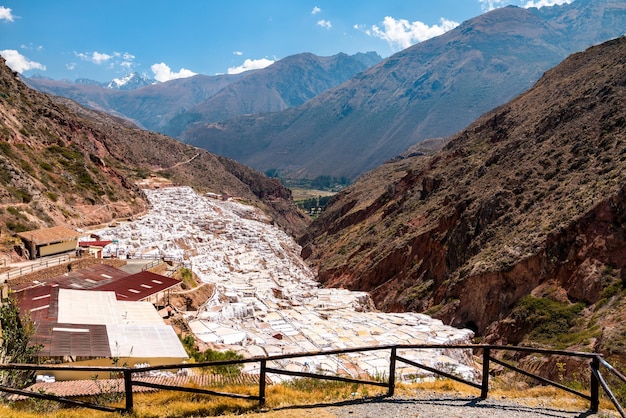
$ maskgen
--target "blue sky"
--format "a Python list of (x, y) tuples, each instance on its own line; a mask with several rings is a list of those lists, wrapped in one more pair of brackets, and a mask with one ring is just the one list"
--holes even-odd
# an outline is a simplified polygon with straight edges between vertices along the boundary
[(537, 7), (568, 2), (573, 0), (362, 0), (355, 2), (332, 0), (250, 0), (228, 1), (202, 0), (153, 0), (149, 2), (125, 0), (0, 0), (0, 53), (12, 69), (26, 76), (38, 74), (55, 79), (87, 78), (103, 82), (123, 77), (134, 70), (161, 81), (199, 74), (211, 75), (240, 72), (248, 69), (261, 68), (275, 61), (297, 53), (310, 52), (320, 56), (373, 51), (385, 58), (409, 46), (445, 32), (460, 23), (494, 8), (512, 4), (521, 7)]

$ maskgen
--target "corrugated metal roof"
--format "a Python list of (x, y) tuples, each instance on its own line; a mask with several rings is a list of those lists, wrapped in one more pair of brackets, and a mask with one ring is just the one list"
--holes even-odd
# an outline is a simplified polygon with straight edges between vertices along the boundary
[(58, 293), (58, 287), (49, 285), (45, 285), (27, 289), (22, 291), (14, 293), (22, 315), (29, 315), (32, 320), (34, 321), (41, 318), (49, 318), (49, 307), (51, 303), (56, 303), (56, 293)]
[(45, 319), (37, 321), (36, 325), (37, 329), (33, 339), (33, 344), (40, 344), (42, 347), (38, 356), (48, 357), (67, 356), (102, 357), (111, 357), (111, 352), (105, 325), (89, 325), (65, 324), (59, 323), (54, 320)]
[(159, 313), (150, 302), (135, 302), (119, 301), (118, 299), (117, 303), (122, 319), (122, 324), (133, 324), (156, 325), (163, 325), (163, 319)]
[(114, 291), (116, 295), (117, 299), (125, 301), (140, 301), (160, 292), (166, 290), (179, 284), (180, 280), (175, 279), (160, 275), (148, 271), (144, 271), (126, 277), (122, 280), (113, 281), (94, 288), (97, 290), (104, 291)]
[(110, 291), (115, 292), (117, 299), (125, 301), (137, 301), (144, 300), (153, 295), (180, 284), (180, 280), (171, 278), (147, 271), (131, 274), (106, 264), (97, 264), (86, 268), (69, 272), (53, 278), (41, 280), (35, 283), (25, 283), (11, 288), (17, 293), (34, 286), (51, 285), (55, 284), (64, 289)]
[(130, 275), (122, 270), (106, 264), (96, 264), (91, 266), (64, 274), (48, 280), (49, 283), (58, 283), (60, 287), (67, 288), (73, 288), (94, 289), (105, 284), (122, 279)]
[(62, 288), (75, 289), (82, 289), (89, 290), (110, 282), (121, 279), (130, 275), (130, 274), (122, 270), (106, 264), (96, 264), (88, 267), (76, 270), (51, 278), (40, 279), (35, 282), (30, 282), (10, 286), (14, 292), (20, 292), (30, 287), (37, 286), (55, 284)]
[(108, 325), (107, 330), (111, 351), (114, 357), (143, 357), (147, 358), (156, 357), (187, 358), (187, 354), (173, 328), (169, 326), (161, 325)]
[(122, 320), (118, 307), (116, 298), (114, 292), (77, 290), (71, 289), (59, 289), (58, 304), (58, 313), (57, 320), (62, 323), (85, 324), (121, 324)]
[(80, 235), (77, 231), (61, 226), (58, 226), (49, 228), (27, 231), (18, 233), (17, 236), (26, 241), (32, 242), (38, 245), (73, 240), (77, 240)]
[(55, 323), (51, 328), (51, 345), (49, 355), (54, 357), (61, 356), (96, 357), (112, 357), (111, 346), (108, 337), (107, 326), (103, 325), (86, 324), (71, 324)]
[[(39, 356), (76, 356), (107, 357), (111, 356), (110, 346), (105, 326), (100, 324), (82, 324), (74, 322), (74, 318), (81, 317), (71, 312), (67, 313), (67, 307), (62, 309), (64, 321), (58, 322), (59, 302), (59, 292), (67, 289), (60, 289), (56, 284), (35, 287), (16, 293), (21, 313), (30, 315), (35, 325), (35, 333), (33, 337), (33, 344), (42, 346)], [(111, 292), (108, 296), (116, 303), (114, 296)], [(84, 297), (83, 293), (77, 296)]]

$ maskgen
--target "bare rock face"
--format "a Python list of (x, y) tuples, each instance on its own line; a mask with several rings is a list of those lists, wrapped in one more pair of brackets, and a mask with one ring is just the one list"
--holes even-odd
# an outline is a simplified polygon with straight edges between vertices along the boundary
[[(411, 310), (429, 313), (450, 324), (472, 328), (489, 341), (516, 343), (532, 333), (533, 323), (519, 311), (529, 295), (543, 302), (548, 299), (592, 322), (593, 310), (619, 302), (626, 268), (626, 205), (624, 179), (626, 175), (626, 38), (619, 38), (572, 56), (548, 73), (528, 92), (487, 114), (451, 139), (445, 147), (433, 156), (414, 156), (395, 160), (371, 172), (336, 197), (300, 240), (305, 258), (318, 269), (323, 284), (369, 291), (378, 308), (391, 311)], [(587, 339), (589, 344), (600, 338), (600, 328)]]

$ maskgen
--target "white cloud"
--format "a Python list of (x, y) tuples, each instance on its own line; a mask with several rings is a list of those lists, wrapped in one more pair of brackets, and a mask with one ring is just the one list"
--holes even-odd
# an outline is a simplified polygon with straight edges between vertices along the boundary
[[(396, 19), (388, 16), (384, 19), (382, 29), (375, 25), (372, 26), (371, 30), (365, 30), (366, 34), (378, 37), (385, 40), (395, 49), (404, 49), (414, 44), (442, 34), (458, 26), (458, 23), (444, 18), (440, 18), (440, 25), (429, 26), (424, 23), (419, 21), (411, 22), (405, 19)], [(355, 25), (355, 28), (363, 30), (362, 26)]]
[(25, 71), (36, 69), (44, 71), (46, 70), (46, 66), (37, 62), (31, 61), (17, 51), (15, 50), (0, 50), (0, 55), (5, 58), (7, 66), (13, 70), (19, 73), (23, 73)]
[(29, 44), (22, 44), (20, 45), (20, 49), (29, 50), (41, 51), (45, 48), (41, 45), (35, 46), (31, 43)]
[(125, 52), (125, 53), (121, 54), (122, 61), (118, 63), (120, 64), (119, 65), (127, 71), (132, 71), (134, 64), (133, 60), (135, 59), (135, 56), (129, 53)]
[(159, 64), (154, 64), (150, 67), (155, 76), (155, 80), (162, 82), (180, 78), (185, 78), (193, 76), (197, 74), (193, 72), (182, 67), (178, 72), (172, 72), (169, 66), (164, 63), (157, 63)]
[(233, 54), (239, 56), (243, 55), (243, 52), (239, 51), (234, 51)]
[(317, 23), (317, 25), (322, 27), (328, 29), (332, 28), (332, 25), (330, 21), (324, 20), (319, 20)]
[(482, 9), (486, 11), (488, 11), (492, 10), (496, 8), (502, 7), (508, 4), (510, 4), (510, 1), (504, 0), (479, 0)]
[(540, 0), (536, 1), (527, 1), (523, 7), (526, 8), (534, 7), (539, 8), (546, 6), (552, 6), (557, 5), (568, 4), (572, 2), (574, 0)]
[(316, 5), (311, 12), (311, 14), (315, 15), (316, 14), (320, 13), (321, 12), (321, 8), (317, 7)]
[(480, 3), (483, 10), (488, 11), (504, 6), (514, 4), (526, 8), (536, 7), (537, 8), (548, 6), (561, 5), (566, 3), (570, 3), (574, 0), (517, 0), (515, 3), (510, 0), (479, 0)]
[(74, 71), (72, 70), (76, 69), (77, 65), (75, 62), (71, 62), (71, 63), (66, 64), (66, 68), (71, 71)]
[[(133, 54), (126, 52), (121, 53), (121, 52), (106, 53), (95, 51), (93, 52), (80, 52), (82, 53), (75, 52), (75, 55), (82, 60), (98, 65), (102, 65), (106, 64), (108, 69), (120, 69), (126, 72), (132, 71), (135, 66), (134, 60), (136, 58)], [(76, 63), (72, 63), (68, 66), (76, 67)]]
[(275, 62), (274, 60), (270, 60), (265, 58), (261, 58), (256, 60), (246, 59), (242, 65), (238, 67), (232, 67), (228, 68), (228, 74), (238, 74), (246, 71), (260, 69), (267, 67)]
[(0, 21), (5, 20), (9, 22), (13, 22), (14, 21), (14, 17), (12, 13), (12, 9), (4, 7), (5, 6), (0, 6)]
[(119, 56), (118, 52), (113, 54), (115, 55), (111, 55), (104, 53), (94, 52), (92, 53), (75, 53), (79, 58), (85, 61), (91, 62), (99, 65), (108, 61), (112, 59), (116, 54)]

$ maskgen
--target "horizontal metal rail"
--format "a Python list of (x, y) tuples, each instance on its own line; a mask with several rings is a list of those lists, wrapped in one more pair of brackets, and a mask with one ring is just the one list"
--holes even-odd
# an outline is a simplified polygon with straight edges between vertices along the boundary
[[(123, 409), (83, 402), (57, 396), (1, 386), (0, 391), (24, 396), (56, 401), (104, 411), (120, 411), (133, 412), (133, 387), (140, 386), (163, 390), (168, 390), (258, 401), (262, 406), (265, 401), (266, 374), (271, 373), (296, 377), (337, 381), (347, 383), (387, 387), (387, 397), (394, 394), (396, 362), (400, 362), (470, 386), (481, 391), (481, 398), (486, 398), (489, 390), (489, 363), (493, 362), (525, 376), (533, 378), (545, 384), (554, 386), (591, 402), (590, 410), (597, 413), (599, 402), (598, 388), (601, 386), (622, 416), (626, 418), (622, 408), (598, 369), (602, 364), (626, 384), (626, 377), (616, 370), (597, 353), (579, 352), (522, 347), (468, 344), (463, 345), (425, 344), (417, 345), (391, 345), (329, 350), (233, 360), (214, 361), (198, 363), (161, 365), (135, 368), (123, 367), (52, 365), (12, 364), (0, 365), (0, 370), (19, 370), (42, 371), (64, 370), (87, 371), (102, 373), (116, 373), (124, 376), (124, 387), (127, 406)], [(260, 363), (259, 395), (249, 395), (223, 392), (199, 388), (151, 383), (140, 380), (132, 380), (134, 375), (160, 370), (173, 370)], [(373, 351), (390, 351), (389, 377), (386, 382), (371, 380), (354, 379), (348, 377), (284, 370), (267, 366), (267, 362), (306, 357), (338, 355)], [(493, 351), (505, 351), (574, 357), (591, 359), (591, 395), (579, 392), (561, 384), (526, 371), (491, 356)], [(468, 381), (447, 371), (443, 371), (397, 355), (397, 350), (452, 350), (450, 349), (471, 350), (475, 353), (483, 351), (482, 383)]]
[(573, 394), (589, 401), (593, 398), (591, 396), (577, 391), (559, 383), (542, 377), (519, 368), (493, 357), (489, 357), (490, 361), (503, 366), (509, 369), (528, 377), (533, 378), (545, 384), (553, 386)]
[(482, 389), (482, 385), (472, 382), (466, 380), (454, 375), (453, 374), (438, 370), (429, 366), (424, 365), (410, 360), (399, 356), (395, 356), (397, 360), (421, 369), (423, 369), (442, 376), (449, 379), (468, 385), (477, 389)]
[(0, 391), (22, 396), (60, 402), (65, 404), (99, 410), (107, 412), (124, 412), (125, 408), (119, 408), (85, 402), (63, 397), (50, 394), (35, 392), (12, 388), (0, 385)]
[(354, 379), (340, 376), (319, 374), (304, 372), (300, 372), (276, 369), (272, 368), (266, 368), (266, 372), (269, 373), (292, 376), (324, 380), (338, 381), (346, 383), (359, 384), (378, 386), (387, 387), (388, 383), (384, 382), (380, 382), (371, 380), (366, 380)]
[(211, 395), (218, 396), (228, 397), (240, 399), (251, 400), (260, 400), (260, 396), (250, 395), (246, 395), (223, 392), (216, 391), (205, 389), (185, 387), (183, 386), (177, 386), (157, 384), (138, 380), (132, 380), (132, 386), (139, 386), (162, 390), (168, 390), (184, 392), (190, 393)]

